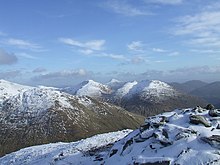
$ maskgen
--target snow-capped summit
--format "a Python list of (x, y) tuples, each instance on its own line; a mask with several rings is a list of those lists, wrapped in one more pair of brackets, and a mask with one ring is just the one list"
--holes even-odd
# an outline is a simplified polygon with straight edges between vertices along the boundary
[(104, 94), (109, 94), (111, 93), (111, 89), (106, 85), (96, 82), (92, 80), (87, 80), (89, 81), (84, 81), (81, 83), (73, 87), (64, 88), (63, 91), (64, 91), (71, 94), (82, 96), (99, 97), (101, 97), (103, 93)]
[(33, 88), (29, 86), (26, 86), (14, 83), (4, 80), (0, 80), (0, 104), (5, 100), (12, 96), (13, 96), (19, 93), (27, 90)]
[(155, 97), (161, 98), (161, 97), (165, 95), (167, 96), (171, 95), (175, 93), (175, 91), (171, 86), (164, 82), (162, 82), (158, 80), (143, 80), (139, 82), (135, 81), (126, 83), (123, 87), (117, 90), (115, 94), (118, 97), (122, 97), (120, 98), (126, 97), (124, 98), (129, 98), (135, 95), (139, 95), (146, 98)]

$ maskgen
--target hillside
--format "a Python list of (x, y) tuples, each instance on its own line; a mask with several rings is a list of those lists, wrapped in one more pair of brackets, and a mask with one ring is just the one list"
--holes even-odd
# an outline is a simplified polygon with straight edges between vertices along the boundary
[(42, 87), (32, 88), (18, 93), (8, 98), (1, 104), (0, 111), (0, 156), (27, 146), (62, 141), (73, 141), (88, 137), (96, 134), (130, 128), (136, 128), (143, 122), (144, 118), (140, 116), (132, 114), (121, 108), (111, 104), (95, 100), (86, 96), (75, 96), (55, 90), (54, 88)]
[(156, 80), (144, 80), (140, 82), (135, 81), (126, 83), (123, 87), (122, 87), (117, 90), (112, 98), (111, 102), (117, 105), (124, 107), (128, 111), (147, 116), (155, 115), (163, 112), (172, 110), (172, 109), (189, 107), (198, 106), (196, 105), (204, 106), (207, 102), (197, 97), (182, 93), (176, 90), (171, 86), (166, 83)]
[(114, 79), (107, 83), (108, 84), (103, 84), (96, 82), (92, 80), (86, 81), (75, 86), (70, 88), (65, 88), (61, 90), (74, 95), (85, 96), (89, 96), (99, 100), (108, 102), (122, 107), (131, 112), (146, 116), (154, 115), (165, 111), (169, 111), (173, 109), (178, 108), (193, 107), (198, 105), (203, 106), (207, 104), (207, 102), (198, 97), (189, 95), (178, 91), (168, 84), (164, 82), (156, 80), (144, 80), (140, 81), (122, 82)]
[(220, 137), (219, 133), (220, 125), (220, 111), (216, 109), (207, 110), (197, 106), (196, 108), (180, 109), (150, 117), (145, 120), (145, 124), (138, 129), (132, 132), (128, 130), (100, 135), (73, 143), (57, 143), (31, 147), (12, 153), (0, 158), (0, 164), (13, 165), (25, 164), (27, 165), (40, 164), (44, 165), (55, 164), (69, 165), (67, 164), (84, 165), (98, 165), (96, 164), (109, 165), (113, 164), (116, 165), (128, 164), (141, 165), (163, 165), (206, 164), (219, 165), (220, 161), (220, 155), (219, 151), (220, 147)]
[(188, 81), (183, 83), (175, 83), (177, 82), (169, 83), (169, 84), (175, 88), (177, 90), (181, 92), (188, 93), (190, 93), (192, 91), (202, 87), (208, 84), (208, 83), (198, 80), (190, 80), (192, 81)]
[(217, 107), (220, 108), (220, 82), (215, 82), (208, 84), (202, 87), (196, 89), (190, 92), (191, 95), (200, 96), (198, 97), (204, 98), (202, 99), (209, 101), (207, 102), (211, 103)]

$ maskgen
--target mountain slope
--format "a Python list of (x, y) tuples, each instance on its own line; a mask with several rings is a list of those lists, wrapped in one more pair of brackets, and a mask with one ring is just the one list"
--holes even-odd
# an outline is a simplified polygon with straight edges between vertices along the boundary
[(81, 141), (70, 143), (57, 143), (31, 147), (12, 153), (0, 158), (0, 164), (13, 165), (25, 164), (28, 165), (40, 164), (44, 165), (55, 164), (70, 165), (68, 164), (83, 165), (96, 165), (100, 164), (105, 165), (124, 165), (128, 164), (141, 165), (167, 165), (202, 164), (219, 165), (220, 161), (220, 137), (219, 133), (220, 125), (220, 111), (216, 109), (214, 110), (207, 110), (200, 107), (195, 108), (181, 109), (147, 118), (144, 125), (132, 132), (130, 130), (126, 130), (118, 132), (99, 135)]
[(191, 107), (199, 105), (203, 106), (207, 103), (206, 102), (196, 97), (181, 93), (176, 90), (171, 86), (166, 83), (156, 80), (148, 81), (150, 80), (143, 80), (145, 81), (137, 82), (135, 81), (126, 83), (123, 87), (117, 90), (113, 95), (112, 100), (108, 99), (114, 104), (119, 105), (123, 107), (127, 110), (132, 112), (146, 116), (154, 115), (165, 111), (169, 111), (172, 109), (178, 108)]
[(192, 81), (188, 81), (183, 83), (170, 83), (170, 85), (174, 87), (176, 89), (180, 91), (180, 92), (189, 93), (192, 91), (204, 86), (208, 84), (208, 83), (198, 80), (190, 80)]
[(220, 109), (220, 82), (214, 82), (199, 88), (190, 92), (191, 96), (192, 95), (198, 96), (206, 100), (210, 103), (211, 103), (217, 107), (219, 107)]
[(26, 146), (61, 141), (72, 141), (88, 137), (100, 133), (108, 132), (128, 128), (134, 128), (143, 122), (143, 117), (132, 114), (119, 107), (84, 96), (73, 96), (63, 92), (57, 91), (52, 88), (32, 88), (11, 97), (3, 102), (2, 106), (0, 109), (0, 155), (22, 148)]
[(21, 92), (32, 88), (32, 87), (22, 85), (10, 82), (4, 80), (0, 80), (0, 104), (11, 96), (15, 95)]
[(103, 84), (96, 82), (92, 80), (87, 80), (89, 81), (85, 81), (73, 87), (68, 87), (61, 90), (63, 91), (70, 94), (82, 96), (88, 96), (96, 98), (100, 98), (103, 94), (109, 94), (111, 93), (111, 89), (107, 86)]

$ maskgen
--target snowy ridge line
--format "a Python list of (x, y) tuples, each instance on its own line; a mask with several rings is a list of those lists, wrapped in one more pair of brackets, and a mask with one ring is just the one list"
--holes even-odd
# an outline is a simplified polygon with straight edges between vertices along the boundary
[[(80, 141), (68, 143), (63, 143), (61, 142), (42, 145), (25, 148), (7, 155), (1, 158), (0, 159), (0, 164), (9, 165), (19, 165), (23, 164), (30, 165), (35, 164), (35, 165), (39, 164), (43, 165), (56, 164), (56, 163), (60, 164), (70, 164), (68, 163), (72, 162), (75, 164), (90, 164), (90, 163), (96, 156), (89, 157), (84, 155), (91, 150), (100, 149), (98, 148), (104, 147), (113, 143), (117, 141), (125, 136), (133, 130), (126, 129), (128, 130), (124, 130), (115, 132), (96, 135), (90, 138), (80, 140)], [(107, 151), (103, 151), (102, 155), (103, 154), (107, 154)]]

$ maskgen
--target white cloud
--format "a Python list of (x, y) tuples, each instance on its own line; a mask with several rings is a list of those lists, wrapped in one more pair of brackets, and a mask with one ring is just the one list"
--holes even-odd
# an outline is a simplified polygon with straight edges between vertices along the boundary
[(182, 35), (189, 37), (189, 40), (186, 42), (191, 45), (201, 47), (201, 46), (208, 47), (216, 47), (220, 48), (220, 9), (220, 2), (219, 4), (219, 8), (217, 4), (215, 7), (210, 5), (210, 6), (206, 8), (199, 13), (193, 15), (189, 15), (182, 17), (177, 20), (177, 25), (175, 29), (174, 28), (175, 33), (173, 34), (178, 35)]
[(145, 0), (146, 3), (163, 4), (166, 5), (178, 5), (183, 3), (183, 0)]
[(167, 50), (159, 48), (154, 48), (152, 50), (155, 52), (163, 53), (168, 51)]
[(69, 38), (60, 38), (59, 41), (67, 45), (74, 46), (72, 47), (77, 47), (79, 52), (87, 55), (94, 53), (94, 51), (99, 51), (104, 49), (105, 40), (92, 40), (84, 42), (82, 42)]
[(126, 16), (137, 16), (152, 15), (152, 13), (140, 8), (141, 7), (135, 6), (133, 5), (128, 3), (128, 1), (124, 0), (110, 0), (106, 1), (103, 5), (104, 7), (109, 9), (118, 14), (120, 14)]
[(16, 56), (14, 54), (10, 53), (7, 52), (1, 49), (0, 50), (0, 65), (8, 65), (16, 63), (18, 60)]
[(175, 51), (176, 52), (172, 52), (167, 55), (170, 56), (172, 57), (175, 56), (179, 56), (181, 54), (179, 52)]
[(143, 50), (144, 44), (140, 41), (132, 41), (131, 43), (127, 45), (128, 49), (134, 51), (142, 52)]
[(30, 42), (25, 40), (12, 38), (10, 38), (8, 39), (3, 41), (3, 43), (9, 45), (17, 47), (20, 49), (26, 49), (34, 51), (41, 51), (43, 50), (42, 47), (41, 48), (38, 44), (32, 43)]
[(0, 74), (0, 79), (12, 79), (21, 75), (22, 74), (21, 71), (17, 70), (13, 70), (15, 71), (1, 71)]
[(20, 53), (16, 53), (17, 56), (29, 59), (36, 60), (38, 58), (36, 57), (31, 55), (24, 52)]
[(100, 54), (94, 55), (100, 57), (104, 57), (111, 58), (117, 60), (125, 60), (126, 59), (124, 55), (117, 54), (107, 53), (102, 53)]
[[(37, 85), (41, 84), (49, 86), (71, 86), (76, 84), (74, 83), (78, 83), (83, 81), (89, 78), (90, 78), (90, 80), (93, 75), (93, 73), (91, 72), (89, 72), (84, 69), (80, 69), (76, 70), (65, 70), (54, 72), (43, 73), (44, 72), (38, 72), (38, 73), (42, 73), (40, 74), (31, 78), (32, 82), (30, 83)], [(36, 70), (35, 69), (35, 73), (37, 73)], [(40, 71), (40, 69), (38, 70)]]

